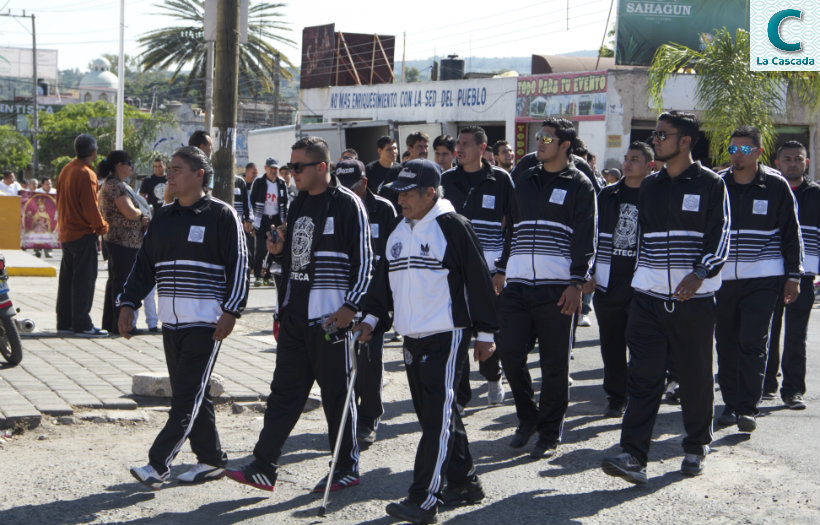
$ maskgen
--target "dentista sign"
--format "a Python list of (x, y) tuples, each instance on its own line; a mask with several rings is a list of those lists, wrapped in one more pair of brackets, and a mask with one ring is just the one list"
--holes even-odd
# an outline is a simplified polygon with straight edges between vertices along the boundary
[(750, 0), (750, 71), (815, 71), (820, 69), (820, 0), (807, 0), (798, 2), (778, 0)]

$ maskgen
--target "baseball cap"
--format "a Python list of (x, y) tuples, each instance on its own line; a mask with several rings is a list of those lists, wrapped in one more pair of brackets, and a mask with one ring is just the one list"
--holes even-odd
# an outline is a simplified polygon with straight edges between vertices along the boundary
[(335, 174), (341, 184), (348, 188), (354, 186), (357, 182), (361, 181), (364, 175), (365, 167), (361, 161), (354, 159), (350, 159), (339, 162), (336, 166)]
[(279, 163), (275, 158), (271, 157), (266, 160), (265, 165), (267, 167), (273, 167), (278, 168), (280, 167)]
[(427, 159), (413, 159), (404, 164), (401, 171), (394, 182), (388, 185), (394, 191), (401, 192), (420, 187), (439, 187), (441, 180), (441, 169), (439, 165)]

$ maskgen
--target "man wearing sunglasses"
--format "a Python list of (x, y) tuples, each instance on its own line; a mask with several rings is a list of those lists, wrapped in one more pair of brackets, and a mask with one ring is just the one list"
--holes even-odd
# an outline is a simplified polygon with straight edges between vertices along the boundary
[[(288, 211), (287, 230), (280, 226), (277, 237), (269, 240), (266, 248), (281, 259), (283, 285), (278, 290), (278, 318), (280, 323), (276, 364), (262, 430), (254, 451), (254, 460), (242, 469), (227, 472), (232, 480), (273, 492), (283, 445), (299, 418), (314, 382), (318, 382), (328, 425), (329, 447), (333, 450), (338, 433), (342, 433), (341, 447), (330, 490), (334, 491), (359, 484), (358, 460), (359, 450), (356, 437), (357, 415), (355, 400), (351, 400), (350, 415), (340, 429), (347, 390), (347, 380), (350, 370), (349, 345), (353, 344), (351, 333), (330, 342), (325, 338), (326, 332), (349, 329), (370, 282), (373, 259), (370, 228), (365, 207), (354, 193), (340, 185), (329, 169), (330, 155), (327, 143), (319, 137), (307, 136), (293, 144), (289, 168), (293, 171), (295, 183), (300, 192)], [(324, 492), (326, 477), (315, 486), (314, 492)]]
[(653, 428), (663, 393), (668, 360), (674, 364), (680, 386), (680, 398), (686, 435), (683, 441), (685, 457), (681, 466), (681, 474), (693, 476), (703, 473), (703, 461), (712, 439), (713, 396), (712, 349), (715, 317), (714, 296), (721, 284), (720, 271), (728, 255), (730, 222), (728, 197), (723, 179), (691, 158), (691, 152), (699, 137), (699, 124), (693, 114), (673, 111), (660, 114), (653, 136), (655, 158), (665, 163), (664, 168), (643, 180), (638, 200), (638, 251), (636, 268), (632, 281), (633, 293), (627, 324), (627, 344), (630, 351), (627, 388), (628, 400), (623, 420), (620, 445), (624, 453), (603, 459), (602, 469), (606, 473), (636, 484), (646, 484), (646, 467)]
[(803, 244), (794, 196), (786, 180), (776, 171), (760, 163), (762, 140), (760, 130), (751, 126), (740, 126), (732, 133), (728, 149), (732, 166), (721, 173), (728, 189), (731, 207), (732, 240), (728, 260), (722, 270), (723, 285), (716, 295), (717, 317), (715, 335), (718, 360), (718, 378), (725, 407), (717, 422), (723, 426), (736, 424), (741, 432), (755, 431), (767, 362), (769, 330), (778, 297), (782, 292), (784, 305), (797, 300), (802, 272)]
[[(534, 433), (540, 434), (530, 456), (535, 459), (554, 455), (560, 441), (569, 398), (569, 355), (572, 343), (573, 320), (580, 308), (583, 284), (590, 279), (590, 270), (595, 256), (597, 209), (595, 191), (589, 179), (575, 168), (570, 158), (576, 141), (576, 132), (571, 122), (564, 119), (547, 118), (537, 136), (537, 157), (540, 164), (524, 173), (515, 188), (512, 209), (513, 234), (505, 239), (502, 255), (496, 265), (496, 273), (506, 275), (506, 286), (501, 294), (500, 315), (502, 330), (498, 345), (502, 365), (515, 399), (518, 427), (509, 445), (516, 449), (525, 447)], [(540, 401), (537, 405), (527, 362), (529, 344), (533, 335), (538, 337), (542, 380)]]

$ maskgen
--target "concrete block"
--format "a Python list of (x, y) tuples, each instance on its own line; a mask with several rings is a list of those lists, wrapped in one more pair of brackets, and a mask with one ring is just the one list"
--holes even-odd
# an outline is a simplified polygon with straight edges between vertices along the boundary
[[(151, 397), (171, 397), (171, 388), (169, 376), (163, 373), (149, 373), (135, 374), (132, 378), (132, 392), (134, 395)], [(210, 392), (212, 397), (220, 397), (224, 392), (224, 386), (225, 382), (223, 378), (217, 374), (212, 374), (210, 380)]]

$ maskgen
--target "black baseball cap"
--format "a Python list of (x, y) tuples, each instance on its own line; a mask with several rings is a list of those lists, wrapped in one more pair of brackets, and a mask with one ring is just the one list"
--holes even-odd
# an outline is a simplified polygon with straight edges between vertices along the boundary
[(424, 188), (429, 187), (438, 187), (441, 182), (441, 169), (439, 165), (427, 159), (413, 159), (403, 164), (402, 169), (394, 182), (388, 185), (394, 191), (401, 192), (420, 187)]
[(268, 167), (274, 167), (278, 168), (280, 167), (279, 163), (275, 158), (271, 157), (266, 160), (265, 166)]
[(365, 171), (365, 166), (361, 161), (354, 159), (347, 159), (336, 164), (335, 173), (341, 184), (348, 188), (352, 187), (364, 177)]

